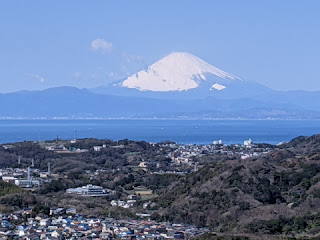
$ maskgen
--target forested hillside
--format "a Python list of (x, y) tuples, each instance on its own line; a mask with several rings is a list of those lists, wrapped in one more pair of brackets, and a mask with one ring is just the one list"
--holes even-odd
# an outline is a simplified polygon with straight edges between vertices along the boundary
[[(238, 155), (231, 156), (227, 153), (245, 151), (245, 147), (241, 150), (232, 146), (222, 146), (227, 152), (208, 153), (204, 152), (192, 158), (198, 164), (198, 170), (186, 163), (177, 164), (169, 156), (177, 147), (171, 148), (171, 142), (153, 144), (126, 140), (115, 142), (110, 140), (82, 139), (75, 142), (57, 140), (39, 144), (30, 142), (15, 143), (10, 147), (0, 146), (0, 168), (27, 169), (34, 157), (34, 168), (45, 172), (50, 161), (53, 173), (50, 179), (31, 192), (22, 189), (12, 184), (0, 182), (0, 206), (3, 212), (11, 212), (15, 209), (33, 206), (46, 207), (75, 207), (84, 214), (118, 218), (137, 218), (136, 213), (146, 212), (155, 220), (190, 224), (211, 229), (216, 234), (203, 236), (199, 239), (247, 239), (248, 235), (251, 239), (277, 239), (281, 237), (296, 239), (310, 239), (320, 237), (320, 134), (310, 137), (299, 137), (279, 146), (273, 146), (258, 144), (258, 148), (269, 149), (268, 153), (255, 157), (243, 159)], [(83, 198), (65, 194), (67, 188), (83, 186), (87, 184), (93, 184), (112, 190), (115, 194), (102, 198)], [(111, 206), (110, 201), (117, 199), (126, 200), (129, 195), (142, 189), (150, 193), (147, 198), (138, 194), (138, 203), (133, 208), (127, 209)], [(88, 149), (81, 153), (70, 153), (46, 150), (44, 146), (61, 145), (69, 149)], [(99, 151), (94, 151), (93, 146), (105, 146)], [(21, 163), (16, 162), (21, 155)], [(227, 238), (216, 238), (223, 236)]]
[(304, 233), (315, 234), (320, 232), (320, 177), (319, 144), (320, 136), (307, 137), (300, 137), (283, 146), (283, 150), (274, 151), (259, 159), (236, 160), (222, 161), (208, 164), (197, 172), (186, 176), (173, 183), (162, 196), (158, 197), (157, 202), (161, 208), (153, 217), (158, 220), (181, 222), (210, 227), (216, 231), (233, 233), (237, 232), (267, 234), (285, 234), (294, 235)]

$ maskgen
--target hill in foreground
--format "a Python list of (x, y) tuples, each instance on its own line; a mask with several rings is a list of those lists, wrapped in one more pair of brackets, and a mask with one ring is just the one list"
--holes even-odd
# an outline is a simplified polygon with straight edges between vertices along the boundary
[(160, 209), (153, 217), (159, 220), (181, 222), (210, 227), (216, 232), (233, 234), (240, 233), (256, 235), (264, 234), (276, 236), (284, 235), (289, 236), (319, 236), (320, 232), (320, 176), (319, 145), (320, 135), (311, 137), (301, 137), (293, 140), (281, 149), (270, 153), (259, 159), (233, 160), (212, 163), (202, 168), (197, 172), (186, 176), (171, 184), (165, 193), (157, 199)]
[[(37, 205), (42, 212), (44, 205), (46, 212), (50, 208), (63, 207), (67, 208), (74, 207), (83, 214), (100, 217), (129, 218), (137, 218), (136, 213), (150, 213), (153, 219), (175, 223), (184, 223), (207, 227), (215, 233), (204, 236), (199, 239), (248, 239), (238, 237), (250, 237), (250, 239), (293, 239), (316, 239), (320, 233), (320, 134), (310, 137), (299, 137), (286, 144), (275, 146), (259, 144), (258, 148), (262, 147), (269, 148), (269, 152), (255, 158), (241, 160), (239, 155), (230, 156), (222, 153), (202, 154), (194, 158), (201, 168), (195, 172), (193, 167), (185, 165), (176, 165), (168, 155), (174, 151), (174, 144), (169, 142), (154, 144), (124, 140), (116, 142), (108, 140), (89, 139), (77, 140), (76, 144), (69, 141), (50, 141), (41, 144), (28, 142), (16, 143), (9, 148), (0, 147), (0, 167), (5, 168), (17, 168), (17, 157), (22, 156), (20, 168), (26, 169), (34, 156), (34, 166), (41, 171), (46, 171), (48, 162), (52, 163), (51, 168), (53, 175), (49, 182), (32, 192), (20, 190), (13, 185), (1, 185), (4, 195), (0, 196), (1, 209), (9, 211)], [(83, 198), (66, 194), (65, 189), (83, 186), (87, 184), (98, 185), (116, 192), (116, 194), (105, 198)], [(132, 208), (124, 209), (110, 205), (111, 200), (124, 200), (137, 189), (147, 189), (153, 193), (146, 198), (139, 197), (138, 204)], [(43, 145), (63, 144), (67, 147), (89, 150), (81, 153), (62, 153), (47, 150)], [(220, 146), (229, 151), (240, 151), (236, 146)], [(98, 152), (94, 151), (93, 147), (106, 145)], [(139, 168), (141, 162), (145, 162), (147, 167)], [(145, 203), (149, 203), (147, 210), (143, 207)], [(228, 238), (215, 238), (222, 235)], [(161, 175), (160, 170), (167, 173)]]

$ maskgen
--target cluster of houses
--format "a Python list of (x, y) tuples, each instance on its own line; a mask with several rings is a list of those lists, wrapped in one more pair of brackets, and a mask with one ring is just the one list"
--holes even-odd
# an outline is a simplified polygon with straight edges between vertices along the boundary
[(273, 149), (267, 148), (262, 149), (256, 146), (250, 138), (242, 143), (244, 145), (236, 144), (228, 146), (223, 144), (222, 140), (217, 140), (213, 141), (213, 144), (201, 145), (191, 144), (187, 145), (173, 144), (166, 144), (162, 146), (169, 147), (173, 150), (167, 155), (176, 165), (185, 164), (191, 165), (195, 165), (194, 161), (195, 157), (200, 157), (204, 155), (224, 154), (230, 156), (238, 156), (244, 159), (251, 157), (258, 157), (271, 151)]
[(16, 212), (10, 215), (0, 214), (1, 225), (0, 230), (0, 239), (20, 239), (24, 240), (47, 239), (135, 239), (143, 240), (148, 239), (152, 240), (171, 239), (187, 239), (210, 231), (206, 228), (198, 228), (194, 226), (182, 224), (160, 223), (152, 221), (138, 220), (117, 220), (110, 218), (98, 218), (91, 216), (85, 216), (73, 214), (66, 214), (66, 211), (55, 212), (50, 210), (50, 216), (43, 214), (39, 214), (33, 218), (25, 214), (31, 211), (29, 209), (25, 211)]
[(133, 207), (137, 205), (137, 196), (135, 195), (128, 195), (128, 197), (127, 201), (117, 200), (112, 200), (110, 204), (112, 205), (110, 206), (116, 206), (124, 208), (129, 208)]

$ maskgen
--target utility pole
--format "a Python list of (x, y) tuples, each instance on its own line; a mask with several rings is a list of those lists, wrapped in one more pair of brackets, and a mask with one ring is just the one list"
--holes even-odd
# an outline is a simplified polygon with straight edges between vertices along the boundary
[(29, 182), (30, 178), (30, 167), (28, 167), (27, 174), (27, 179)]
[(48, 176), (51, 176), (51, 169), (50, 162), (48, 162)]
[(78, 139), (77, 138), (77, 129), (75, 129), (74, 132), (74, 140)]

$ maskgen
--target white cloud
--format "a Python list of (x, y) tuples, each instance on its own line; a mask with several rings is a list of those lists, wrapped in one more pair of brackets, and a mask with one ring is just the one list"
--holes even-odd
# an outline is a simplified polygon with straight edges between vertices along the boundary
[(92, 50), (97, 51), (99, 51), (103, 53), (107, 52), (112, 50), (112, 45), (113, 47), (112, 43), (107, 41), (103, 39), (96, 39), (91, 42), (91, 46)]
[(45, 78), (43, 77), (38, 74), (24, 74), (27, 76), (33, 78), (37, 80), (41, 83), (44, 83), (45, 82)]

